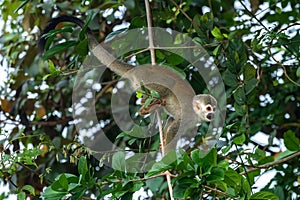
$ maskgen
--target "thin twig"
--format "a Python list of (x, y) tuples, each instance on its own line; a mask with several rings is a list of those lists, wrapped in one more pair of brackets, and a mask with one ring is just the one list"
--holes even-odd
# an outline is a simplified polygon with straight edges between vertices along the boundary
[(300, 84), (294, 81), (288, 74), (285, 66), (279, 61), (275, 58), (271, 51), (271, 50), (270, 46), (268, 50), (273, 60), (279, 65), (283, 68), (284, 72), (286, 78), (295, 85), (299, 87), (300, 87)]
[(146, 11), (147, 19), (148, 32), (149, 38), (149, 48), (151, 57), (151, 61), (152, 65), (155, 65), (156, 63), (155, 56), (154, 43), (153, 38), (152, 21), (150, 6), (149, 0), (145, 0)]
[(202, 185), (202, 187), (210, 190), (217, 193), (221, 194), (225, 196), (231, 197), (231, 199), (234, 199), (233, 196), (230, 195), (226, 193), (215, 188), (210, 187), (205, 185)]
[(94, 99), (94, 105), (96, 104), (103, 95), (106, 91), (107, 93), (107, 90), (111, 87), (116, 83), (117, 83), (117, 80), (112, 80), (114, 81), (107, 82), (107, 83), (103, 88), (96, 96)]
[(293, 123), (288, 123), (284, 124), (281, 126), (282, 128), (291, 127), (300, 127), (300, 123), (295, 123), (297, 122)]
[[(159, 129), (160, 140), (161, 146), (162, 156), (166, 155), (165, 154), (165, 146), (163, 134), (163, 129), (162, 122), (160, 114), (160, 109), (158, 109), (157, 111), (156, 109), (157, 118)], [(174, 200), (173, 195), (173, 190), (171, 180), (171, 175), (168, 171), (166, 172), (165, 173), (167, 180), (168, 187), (170, 195), (171, 200)]]
[(189, 21), (193, 23), (193, 21), (183, 9), (173, 0), (170, 0), (176, 7)]
[[(139, 178), (129, 180), (131, 181), (129, 182), (137, 182), (144, 181), (152, 179), (159, 177), (165, 176), (167, 174), (165, 171), (164, 173), (160, 173), (152, 176)], [(122, 183), (128, 180), (122, 179), (117, 179), (119, 180), (109, 181), (105, 181), (99, 182), (99, 184), (104, 185), (108, 185), (112, 183), (112, 182), (117, 183)]]
[(264, 168), (265, 169), (269, 168), (276, 165), (283, 163), (293, 158), (300, 156), (300, 151), (298, 152), (297, 152), (291, 155), (281, 159), (271, 162), (258, 166), (255, 166), (251, 168), (246, 171), (239, 173), (242, 175), (246, 174), (253, 171)]
[[(146, 11), (147, 17), (147, 21), (149, 40), (149, 48), (151, 57), (151, 61), (152, 65), (156, 65), (155, 52), (154, 42), (152, 26), (152, 21), (150, 5), (149, 0), (145, 0)], [(157, 112), (157, 117), (159, 128), (160, 140), (162, 153), (163, 157), (165, 154), (165, 150), (164, 143), (162, 122), (160, 114), (160, 109), (159, 109), (155, 112)], [(173, 190), (171, 182), (171, 178), (170, 173), (166, 172), (166, 174), (167, 182), (171, 200), (174, 200), (173, 195)]]
[(165, 154), (165, 146), (163, 141), (164, 141), (163, 133), (163, 129), (161, 117), (159, 111), (160, 113), (160, 110), (156, 110), (157, 119), (158, 123), (159, 130), (160, 140), (161, 146), (161, 150), (163, 157)]

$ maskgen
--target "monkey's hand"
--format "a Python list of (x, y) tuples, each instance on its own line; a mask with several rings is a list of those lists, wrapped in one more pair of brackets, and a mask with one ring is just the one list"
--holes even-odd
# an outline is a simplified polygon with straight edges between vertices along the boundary
[(145, 115), (150, 113), (156, 110), (161, 107), (166, 105), (166, 100), (164, 99), (159, 99), (151, 101), (151, 103), (150, 104), (145, 106), (145, 99), (142, 99), (142, 103), (143, 105), (139, 110), (139, 114), (141, 115)]

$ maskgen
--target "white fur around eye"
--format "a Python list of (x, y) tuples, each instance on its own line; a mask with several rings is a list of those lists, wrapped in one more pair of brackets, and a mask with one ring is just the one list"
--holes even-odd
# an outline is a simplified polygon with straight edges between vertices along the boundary
[(206, 107), (206, 111), (209, 112), (213, 111), (213, 109), (211, 105), (207, 105)]

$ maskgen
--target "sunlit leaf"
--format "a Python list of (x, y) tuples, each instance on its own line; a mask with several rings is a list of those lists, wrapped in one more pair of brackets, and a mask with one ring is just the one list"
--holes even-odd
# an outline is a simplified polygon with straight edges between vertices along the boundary
[(222, 40), (224, 37), (219, 28), (218, 27), (214, 27), (214, 28), (211, 32), (214, 37), (218, 40)]
[(273, 193), (266, 191), (260, 191), (262, 192), (258, 192), (252, 195), (251, 194), (250, 200), (279, 200), (278, 196), (277, 196)]

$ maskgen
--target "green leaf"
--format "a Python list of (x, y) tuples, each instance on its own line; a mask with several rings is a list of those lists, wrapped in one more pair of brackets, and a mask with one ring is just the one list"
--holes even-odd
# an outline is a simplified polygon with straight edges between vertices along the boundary
[(218, 40), (222, 40), (224, 37), (219, 28), (218, 27), (214, 27), (214, 28), (211, 32), (214, 37)]
[(140, 17), (142, 16), (139, 16), (135, 17), (132, 19), (130, 24), (131, 28), (138, 28), (145, 27), (147, 26), (146, 21), (142, 18)]
[(125, 172), (126, 168), (126, 163), (125, 156), (124, 152), (120, 152), (122, 151), (115, 153), (112, 158), (112, 167), (116, 170), (122, 171)]
[(136, 138), (144, 138), (148, 137), (144, 132), (142, 127), (138, 125), (134, 125), (132, 129), (129, 131), (125, 131), (119, 134), (118, 135), (116, 139), (117, 139), (128, 136), (131, 138), (134, 138), (132, 139), (136, 140)]
[(180, 149), (181, 157), (178, 158), (179, 162), (176, 167), (176, 169), (181, 170), (194, 170), (194, 163), (188, 155), (184, 150)]
[(298, 67), (296, 72), (296, 76), (300, 78), (300, 67)]
[(219, 54), (221, 46), (222, 45), (218, 45), (213, 51), (213, 55), (215, 56)]
[(162, 67), (172, 71), (174, 73), (181, 77), (183, 80), (187, 78), (185, 77), (187, 76), (184, 70), (175, 66), (173, 66), (163, 65)]
[(142, 127), (138, 125), (134, 125), (131, 131), (128, 132), (128, 135), (136, 138), (144, 138), (148, 136), (146, 135), (145, 134)]
[(64, 175), (66, 174), (61, 174), (61, 175), (58, 180), (59, 184), (61, 185), (64, 190), (68, 191), (68, 181), (66, 176)]
[(227, 185), (232, 187), (235, 188), (239, 188), (237, 187), (241, 185), (241, 183), (242, 175), (239, 174), (234, 170), (230, 168), (225, 172), (224, 178), (224, 182), (228, 184)]
[(246, 139), (246, 138), (245, 134), (241, 134), (239, 135), (235, 137), (234, 136), (233, 142), (238, 145), (243, 145)]
[(145, 184), (142, 182), (134, 182), (131, 184), (133, 184), (130, 189), (131, 192), (135, 192), (139, 190), (140, 188), (141, 190), (141, 187)]
[(95, 14), (96, 13), (92, 12), (88, 15), (83, 27), (82, 28), (80, 32), (79, 37), (80, 40), (84, 40), (86, 38), (86, 34), (88, 27), (88, 25), (92, 19), (95, 15)]
[(148, 177), (153, 175), (161, 173), (166, 171), (172, 167), (171, 164), (175, 162), (176, 160), (176, 153), (175, 151), (171, 151), (166, 155), (164, 156), (162, 160), (155, 163), (153, 165), (149, 171), (146, 176)]
[[(106, 36), (105, 41), (106, 42), (107, 42), (113, 39), (117, 36), (121, 34), (126, 32), (127, 30), (128, 32), (128, 28), (122, 28), (124, 29), (120, 29), (116, 31), (112, 32)], [(118, 42), (117, 39), (116, 42)]]
[(224, 180), (224, 174), (225, 174), (223, 169), (215, 167), (216, 168), (212, 168), (211, 173), (207, 178), (206, 180), (211, 183), (214, 182), (222, 180)]
[(17, 200), (22, 200), (26, 199), (26, 193), (24, 192), (19, 192), (17, 195)]
[(154, 98), (150, 97), (145, 100), (144, 107), (148, 107), (151, 103), (153, 100), (153, 99)]
[(50, 186), (48, 187), (44, 190), (44, 191), (41, 196), (48, 200), (56, 200), (61, 199), (67, 195), (69, 193), (66, 191), (57, 191), (53, 190), (51, 186)]
[(248, 81), (256, 77), (256, 70), (254, 66), (249, 63), (247, 63), (244, 67), (244, 82), (247, 84)]
[(48, 77), (52, 76), (52, 74), (48, 74), (42, 77), (44, 78), (41, 79), (45, 80), (49, 78)]
[(254, 154), (252, 155), (253, 159), (257, 160), (262, 159), (266, 157), (266, 152), (265, 151), (258, 148), (256, 148)]
[(24, 7), (29, 1), (30, 3), (30, 0), (24, 0), (18, 7), (15, 11), (14, 9), (14, 13), (18, 13), (18, 11)]
[(185, 198), (184, 197), (184, 195), (188, 188), (188, 187), (187, 185), (177, 184), (176, 184), (173, 190), (173, 197), (177, 199)]
[(150, 90), (150, 93), (152, 97), (159, 99), (160, 98), (160, 94), (156, 91), (154, 90)]
[(299, 138), (296, 137), (294, 132), (290, 130), (288, 130), (288, 131), (284, 133), (284, 143), (287, 149), (291, 151), (299, 151), (300, 149), (300, 143)]
[(281, 8), (280, 7), (276, 7), (275, 9), (278, 14), (281, 14), (282, 12)]
[(255, 88), (258, 81), (256, 78), (253, 78), (246, 82), (245, 84), (245, 90), (247, 96), (252, 90), (253, 92), (254, 87)]
[(81, 156), (78, 163), (78, 170), (79, 174), (81, 174), (83, 178), (84, 179), (85, 179), (85, 175), (86, 175), (88, 171), (88, 167), (86, 158), (83, 156)]
[(246, 110), (246, 105), (238, 105), (235, 101), (234, 105), (235, 111), (239, 116), (245, 116)]
[(204, 152), (198, 149), (195, 150), (191, 152), (191, 157), (194, 162), (200, 166), (210, 166), (212, 167), (216, 165), (217, 163), (217, 158), (216, 149), (214, 148), (208, 152)]
[(58, 44), (45, 52), (43, 56), (43, 59), (46, 60), (50, 58), (56, 54), (57, 54), (69, 48), (70, 47), (74, 46), (79, 42), (75, 41), (68, 41), (66, 42), (65, 42)]
[(160, 177), (153, 178), (151, 179), (147, 179), (146, 181), (146, 185), (150, 190), (155, 191), (164, 183), (164, 177), (160, 176)]
[(229, 71), (231, 70), (227, 69), (223, 74), (222, 77), (224, 81), (225, 84), (229, 86), (234, 88), (238, 86), (238, 82), (236, 76), (236, 75)]
[(137, 90), (136, 93), (136, 97), (138, 98), (142, 98), (143, 97), (143, 93), (142, 92)]
[(250, 186), (248, 180), (244, 178), (242, 181), (242, 188), (244, 192), (245, 193), (246, 193), (247, 198), (245, 199), (249, 199), (250, 194), (251, 196), (252, 191)]
[(50, 73), (52, 73), (52, 74), (56, 72), (57, 71), (55, 66), (53, 62), (51, 61), (53, 60), (48, 60), (49, 68)]
[(159, 174), (159, 173), (167, 171), (167, 170), (171, 168), (166, 164), (160, 161), (158, 162), (157, 162), (154, 164), (153, 165), (150, 170), (147, 174), (147, 177), (149, 177), (153, 175)]
[(135, 138), (131, 139), (128, 141), (129, 146), (130, 145), (134, 144), (137, 140), (136, 138)]
[(78, 45), (76, 45), (76, 50), (78, 54), (82, 56), (86, 56), (88, 53), (88, 41), (89, 40), (85, 39), (81, 41), (80, 41)]
[(287, 199), (285, 196), (285, 191), (286, 189), (281, 185), (277, 185), (273, 190), (275, 194), (276, 195), (277, 195), (279, 199)]
[(184, 61), (184, 60), (185, 59), (180, 56), (176, 54), (171, 54), (171, 55), (166, 57), (168, 63), (169, 63), (174, 66), (178, 65)]
[(260, 191), (262, 192), (258, 192), (254, 194), (250, 197), (250, 200), (279, 200), (278, 196), (277, 196), (273, 193), (265, 191)]
[(203, 159), (203, 157), (206, 155), (202, 155), (203, 152), (198, 149), (197, 149), (191, 152), (191, 158), (196, 164), (200, 165)]
[(26, 185), (22, 187), (23, 192), (24, 190), (28, 191), (31, 195), (35, 195), (35, 189), (30, 185)]
[(54, 63), (50, 60), (48, 60), (50, 74), (45, 75), (43, 78), (43, 80), (45, 80), (49, 77), (52, 76), (56, 76), (60, 74), (61, 73), (60, 69), (55, 67)]
[(246, 98), (245, 92), (244, 91), (242, 87), (238, 87), (234, 92), (233, 94), (234, 96), (235, 101), (238, 105), (242, 105), (245, 104)]
[(150, 90), (147, 88), (145, 86), (143, 82), (140, 82), (141, 90), (148, 94), (150, 93)]
[(297, 151), (293, 151), (287, 150), (282, 152), (277, 156), (276, 156), (275, 160), (279, 160), (283, 158), (291, 155), (295, 153)]
[(41, 36), (47, 39), (49, 39), (51, 37), (55, 38), (57, 35), (58, 34), (64, 33), (73, 32), (73, 28), (69, 26), (65, 26), (60, 29), (54, 29), (43, 35)]
[(122, 132), (119, 134), (118, 135), (116, 138), (117, 139), (128, 136), (130, 135), (130, 131), (125, 131), (123, 132)]

